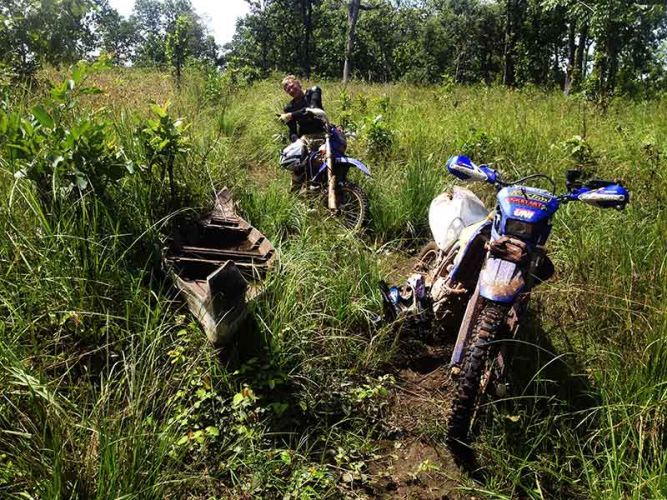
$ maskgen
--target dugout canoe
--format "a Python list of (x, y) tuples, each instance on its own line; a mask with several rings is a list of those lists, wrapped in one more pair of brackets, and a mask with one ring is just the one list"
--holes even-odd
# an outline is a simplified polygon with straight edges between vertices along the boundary
[(217, 193), (214, 210), (196, 222), (177, 224), (164, 251), (164, 261), (167, 271), (191, 312), (201, 324), (210, 342), (217, 347), (223, 346), (231, 340), (238, 331), (247, 315), (247, 301), (254, 299), (261, 290), (261, 281), (275, 260), (276, 252), (269, 240), (258, 230), (237, 214), (229, 190), (225, 188)]

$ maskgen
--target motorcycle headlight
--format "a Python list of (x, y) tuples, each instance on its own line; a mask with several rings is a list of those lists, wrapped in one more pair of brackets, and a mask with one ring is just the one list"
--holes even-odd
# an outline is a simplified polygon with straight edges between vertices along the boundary
[(508, 219), (505, 226), (505, 233), (511, 235), (521, 238), (530, 240), (537, 236), (541, 230), (541, 226), (514, 219)]

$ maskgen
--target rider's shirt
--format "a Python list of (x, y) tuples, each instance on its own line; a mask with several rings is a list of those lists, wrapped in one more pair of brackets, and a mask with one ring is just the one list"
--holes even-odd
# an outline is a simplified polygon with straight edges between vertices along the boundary
[(298, 137), (309, 134), (317, 134), (323, 132), (323, 126), (321, 121), (306, 114), (306, 108), (316, 108), (323, 109), (322, 100), (321, 96), (322, 92), (320, 88), (316, 86), (309, 89), (299, 98), (295, 98), (285, 106), (284, 113), (291, 113), (293, 118), (288, 123), (290, 133), (290, 137), (293, 141)]

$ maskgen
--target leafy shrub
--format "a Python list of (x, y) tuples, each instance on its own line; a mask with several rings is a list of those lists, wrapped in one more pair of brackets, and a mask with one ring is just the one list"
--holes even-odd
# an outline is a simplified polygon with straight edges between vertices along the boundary
[(204, 86), (204, 94), (206, 103), (212, 105), (220, 103), (225, 95), (225, 83), (221, 73), (217, 70), (219, 69), (211, 64), (208, 64), (204, 66), (205, 81)]
[(442, 74), (442, 80), (439, 87), (440, 92), (447, 94), (451, 93), (454, 89), (456, 85), (456, 81), (454, 77), (448, 74)]
[(340, 94), (341, 108), (339, 115), (339, 123), (344, 129), (348, 129), (352, 124), (352, 99), (346, 89), (343, 89)]
[(253, 66), (244, 63), (240, 61), (232, 60), (228, 64), (223, 74), (227, 84), (233, 86), (247, 86), (258, 80), (263, 76), (261, 70)]
[(388, 95), (384, 94), (382, 96), (377, 99), (377, 104), (379, 108), (380, 112), (383, 116), (387, 116), (390, 113), (391, 109), (391, 100)]
[(579, 166), (589, 166), (596, 163), (591, 145), (580, 135), (576, 135), (564, 141), (563, 141), (561, 145), (578, 167)]
[(482, 130), (479, 130), (473, 127), (469, 129), (468, 135), (463, 141), (458, 149), (464, 154), (480, 161), (487, 161), (494, 153), (498, 142), (495, 137)]
[(141, 132), (145, 147), (148, 165), (148, 172), (151, 173), (154, 166), (158, 168), (161, 181), (168, 173), (172, 203), (175, 197), (174, 172), (175, 159), (189, 151), (189, 144), (184, 134), (188, 128), (180, 118), (176, 119), (172, 118), (169, 113), (170, 103), (166, 102), (163, 106), (154, 103), (150, 107), (156, 118), (146, 120), (146, 126)]
[(5, 138), (0, 147), (4, 148), (6, 157), (16, 165), (16, 177), (28, 177), (37, 185), (41, 199), (48, 204), (60, 196), (82, 195), (92, 191), (103, 195), (108, 183), (117, 181), (134, 171), (134, 166), (117, 142), (111, 121), (104, 117), (101, 111), (81, 112), (77, 109), (78, 98), (83, 95), (101, 93), (96, 87), (86, 86), (86, 81), (91, 72), (101, 67), (104, 63), (91, 64), (80, 62), (72, 68), (70, 77), (50, 89), (50, 98), (32, 107), (30, 114), (24, 117), (20, 111), (0, 111), (0, 134)]
[(366, 125), (365, 136), (366, 136), (367, 148), (372, 155), (380, 156), (389, 154), (389, 153), (394, 142), (394, 136), (392, 131), (383, 120), (383, 115), (378, 115)]

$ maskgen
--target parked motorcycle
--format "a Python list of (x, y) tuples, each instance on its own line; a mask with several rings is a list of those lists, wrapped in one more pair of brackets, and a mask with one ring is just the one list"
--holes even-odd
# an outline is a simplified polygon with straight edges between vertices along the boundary
[(356, 168), (368, 176), (372, 175), (367, 166), (357, 159), (345, 155), (347, 143), (341, 130), (330, 123), (326, 113), (320, 108), (307, 108), (307, 114), (322, 121), (324, 132), (322, 136), (305, 136), (288, 145), (281, 153), (280, 163), (283, 168), (293, 171), (305, 167), (306, 178), (304, 187), (306, 192), (321, 195), (331, 213), (341, 218), (345, 226), (354, 229), (360, 229), (366, 225), (368, 220), (368, 197), (362, 188), (346, 179), (351, 168)]
[[(620, 182), (596, 180), (581, 182), (580, 171), (568, 171), (566, 180), (567, 192), (556, 196), (556, 185), (552, 178), (542, 174), (533, 174), (510, 183), (502, 181), (499, 173), (485, 165), (477, 166), (466, 156), (454, 156), (447, 161), (449, 173), (464, 181), (485, 182), (496, 186), (496, 210), (488, 214), (482, 203), (471, 191), (455, 187), (453, 196), (443, 194), (431, 204), (429, 220), (434, 239), (420, 253), (415, 270), (425, 281), (424, 301), (437, 325), (446, 329), (459, 328), (450, 364), (456, 387), (448, 428), (449, 445), (456, 446), (470, 441), (470, 429), (483, 395), (489, 392), (501, 397), (507, 392), (505, 376), (511, 357), (511, 349), (533, 288), (552, 276), (553, 266), (547, 256), (545, 246), (551, 230), (553, 216), (561, 205), (578, 200), (601, 208), (623, 209), (629, 201), (629, 192)], [(385, 307), (394, 311), (415, 310), (414, 306), (406, 306), (405, 295), (414, 296), (418, 289), (408, 283), (407, 290), (384, 289)], [(549, 183), (552, 191), (524, 185), (540, 179)]]

